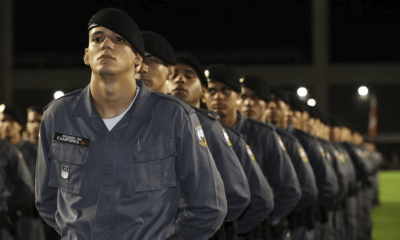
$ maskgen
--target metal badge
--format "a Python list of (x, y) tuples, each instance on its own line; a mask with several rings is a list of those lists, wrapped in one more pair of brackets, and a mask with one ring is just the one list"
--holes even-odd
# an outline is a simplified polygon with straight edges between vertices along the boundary
[(207, 142), (202, 128), (201, 125), (199, 125), (195, 127), (196, 134), (196, 138), (199, 144), (204, 147), (207, 147)]
[(251, 150), (249, 145), (246, 145), (246, 149), (249, 156), (252, 161), (255, 161), (255, 157), (252, 151), (253, 150)]
[(279, 144), (283, 150), (284, 151), (286, 151), (286, 149), (283, 142), (279, 136), (277, 136)]
[(300, 147), (302, 148), (299, 148), (299, 153), (301, 158), (304, 163), (307, 163), (308, 162), (308, 158), (306, 153), (305, 152), (304, 148)]
[(65, 165), (62, 165), (61, 168), (61, 174), (62, 178), (67, 179), (69, 174), (69, 166)]
[(226, 132), (227, 131), (223, 128), (222, 127), (222, 132), (225, 139), (229, 147), (233, 146), (232, 145), (232, 144), (228, 135)]

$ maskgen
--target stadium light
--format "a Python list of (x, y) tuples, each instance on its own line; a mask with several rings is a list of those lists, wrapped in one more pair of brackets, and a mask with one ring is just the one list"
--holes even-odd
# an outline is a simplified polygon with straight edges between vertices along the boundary
[(63, 96), (64, 96), (64, 92), (60, 91), (56, 91), (54, 94), (54, 99), (57, 99)]
[(5, 109), (5, 104), (0, 104), (0, 112), (3, 112)]
[(298, 96), (302, 97), (302, 98), (306, 96), (307, 96), (308, 92), (308, 90), (304, 87), (299, 87), (297, 90), (297, 92)]
[(307, 104), (312, 107), (314, 107), (316, 104), (316, 100), (312, 98), (310, 98), (309, 100), (308, 98)]
[(358, 92), (361, 97), (365, 97), (368, 93), (369, 91), (367, 87), (365, 86), (361, 86), (358, 88)]

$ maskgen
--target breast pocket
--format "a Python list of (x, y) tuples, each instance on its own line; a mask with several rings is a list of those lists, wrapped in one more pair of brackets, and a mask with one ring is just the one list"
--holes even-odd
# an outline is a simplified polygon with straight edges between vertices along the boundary
[(143, 143), (136, 143), (131, 151), (135, 188), (136, 192), (149, 191), (164, 188), (176, 187), (175, 166), (175, 161), (176, 151), (173, 139), (168, 140)]
[(85, 164), (89, 151), (88, 147), (87, 147), (65, 143), (54, 142), (52, 144), (50, 151), (49, 156), (52, 160), (51, 172), (50, 175), (49, 186), (61, 189), (67, 192), (75, 194), (79, 194), (81, 188)]

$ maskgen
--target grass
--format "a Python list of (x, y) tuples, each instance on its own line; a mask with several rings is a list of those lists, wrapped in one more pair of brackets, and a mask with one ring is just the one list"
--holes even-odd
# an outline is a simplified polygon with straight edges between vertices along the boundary
[(400, 171), (382, 171), (379, 173), (380, 195), (380, 206), (376, 208), (372, 211), (373, 229), (372, 235), (374, 240), (399, 240), (400, 238), (400, 181)]

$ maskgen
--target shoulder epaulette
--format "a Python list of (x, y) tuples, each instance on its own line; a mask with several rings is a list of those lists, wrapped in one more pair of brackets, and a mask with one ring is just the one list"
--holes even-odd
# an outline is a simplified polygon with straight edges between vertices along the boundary
[(187, 112), (188, 113), (193, 113), (196, 111), (191, 106), (187, 104), (183, 101), (178, 98), (174, 97), (171, 95), (166, 94), (158, 92), (151, 92), (153, 93), (160, 97), (165, 98), (169, 100), (171, 100), (177, 103), (183, 107)]
[(255, 124), (266, 127), (272, 131), (276, 130), (275, 129), (275, 127), (273, 126), (271, 126), (267, 124), (251, 118), (247, 118), (248, 120), (249, 121)]
[(204, 109), (200, 109), (200, 108), (193, 107), (195, 111), (203, 114), (207, 116), (211, 119), (215, 121), (219, 121), (220, 116), (216, 113), (216, 112)]
[(64, 98), (79, 94), (82, 92), (82, 89), (78, 89), (76, 90), (75, 90), (60, 97), (56, 99), (55, 99), (45, 106), (43, 110), (45, 111), (51, 104), (55, 102), (61, 100), (59, 99), (64, 99)]

